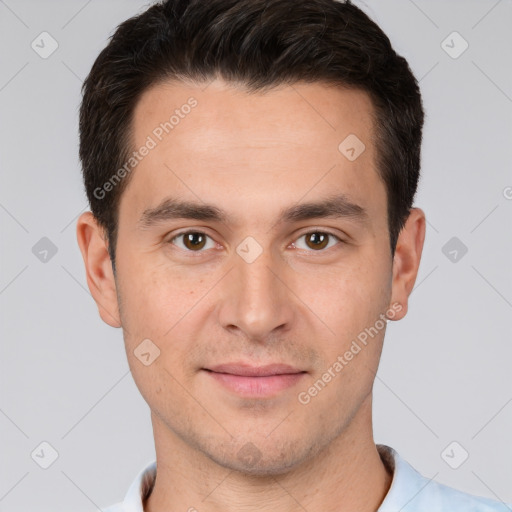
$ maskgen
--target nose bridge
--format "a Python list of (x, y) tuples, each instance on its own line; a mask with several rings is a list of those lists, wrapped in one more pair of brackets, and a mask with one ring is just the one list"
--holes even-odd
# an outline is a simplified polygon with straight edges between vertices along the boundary
[(264, 248), (252, 239), (245, 239), (237, 248), (237, 254), (233, 254), (234, 268), (229, 277), (231, 281), (231, 293), (226, 296), (221, 308), (220, 321), (224, 327), (237, 328), (245, 333), (250, 339), (264, 339), (275, 329), (288, 327), (292, 318), (292, 301), (284, 282), (282, 261), (274, 256), (269, 248)]

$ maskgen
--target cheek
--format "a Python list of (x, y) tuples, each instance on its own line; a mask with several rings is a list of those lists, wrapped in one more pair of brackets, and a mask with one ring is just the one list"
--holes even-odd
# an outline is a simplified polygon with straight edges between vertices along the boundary
[(299, 296), (304, 297), (304, 301), (315, 315), (326, 324), (334, 340), (346, 340), (356, 335), (364, 328), (374, 324), (379, 315), (386, 311), (391, 291), (389, 281), (388, 271), (381, 263), (369, 259), (367, 263), (361, 263), (357, 265), (348, 265), (321, 275), (317, 274), (309, 279), (303, 280), (299, 290)]
[(130, 259), (126, 258), (119, 266), (121, 313), (126, 342), (131, 346), (146, 338), (152, 339), (160, 346), (165, 347), (168, 343), (183, 326), (182, 322), (188, 315), (196, 313), (195, 306), (213, 285), (214, 281), (211, 271), (207, 276), (204, 272), (186, 272), (179, 268), (171, 266), (167, 261), (147, 255), (140, 254)]
[[(183, 383), (190, 376), (183, 373), (183, 364), (187, 359), (191, 348), (180, 333), (191, 327), (186, 323), (191, 319), (186, 315), (197, 301), (201, 294), (189, 284), (189, 280), (183, 279), (161, 266), (146, 266), (139, 262), (140, 265), (126, 266), (124, 270), (121, 289), (123, 331), (125, 343), (125, 348), (131, 371), (135, 382), (145, 400), (159, 408), (159, 399), (165, 402), (166, 397), (173, 396), (175, 401), (186, 400), (179, 394), (180, 387), (174, 380), (173, 376)], [(203, 279), (198, 279), (198, 283), (202, 283)]]
[(121, 314), (125, 340), (130, 345), (135, 344), (145, 338), (154, 339), (161, 337), (163, 333), (171, 327), (170, 323), (173, 319), (168, 315), (169, 309), (169, 304), (175, 303), (179, 292), (176, 286), (158, 269), (143, 264), (143, 257), (138, 257), (130, 261), (128, 258), (118, 264), (118, 284), (121, 307)]

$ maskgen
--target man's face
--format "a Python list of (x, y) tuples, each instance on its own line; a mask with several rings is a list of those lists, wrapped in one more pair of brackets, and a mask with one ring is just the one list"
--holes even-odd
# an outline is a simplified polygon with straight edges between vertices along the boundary
[[(147, 90), (135, 108), (133, 123), (133, 148), (148, 144), (148, 135), (156, 144), (137, 165), (120, 200), (116, 264), (116, 288), (129, 363), (137, 385), (152, 411), (156, 437), (191, 447), (225, 467), (257, 473), (279, 473), (317, 454), (341, 434), (357, 438), (351, 427), (362, 414), (369, 418), (371, 392), (386, 327), (381, 315), (392, 308), (392, 259), (390, 254), (385, 187), (377, 173), (371, 102), (365, 92), (330, 88), (319, 83), (284, 86), (266, 93), (250, 94), (217, 80), (205, 88), (165, 83)], [(306, 203), (320, 203), (339, 196), (361, 208), (339, 208), (341, 215), (325, 217), (314, 214), (282, 216), (282, 212)], [(195, 219), (172, 215), (170, 199), (215, 206), (224, 217)], [(168, 133), (157, 129), (178, 109), (180, 116)], [(192, 96), (198, 103), (191, 108), (182, 108)], [(288, 365), (288, 370), (261, 366)]]

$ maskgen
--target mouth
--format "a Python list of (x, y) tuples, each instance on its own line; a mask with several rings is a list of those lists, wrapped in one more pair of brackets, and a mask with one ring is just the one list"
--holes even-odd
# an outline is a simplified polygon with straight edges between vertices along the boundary
[(204, 372), (223, 387), (236, 394), (247, 397), (265, 397), (274, 396), (280, 392), (297, 384), (304, 376), (307, 372), (291, 366), (283, 364), (270, 364), (262, 366), (253, 366), (242, 363), (234, 363), (232, 364), (225, 364), (204, 368)]

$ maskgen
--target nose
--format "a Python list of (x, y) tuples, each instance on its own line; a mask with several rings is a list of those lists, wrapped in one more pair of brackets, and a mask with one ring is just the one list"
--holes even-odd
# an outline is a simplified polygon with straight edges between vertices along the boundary
[(218, 320), (223, 328), (237, 334), (244, 334), (249, 340), (261, 342), (268, 342), (273, 336), (282, 334), (291, 328), (295, 312), (293, 293), (289, 283), (292, 270), (290, 266), (276, 256), (272, 255), (270, 249), (266, 249), (252, 262), (247, 261), (237, 253), (233, 254), (234, 266), (233, 270), (226, 276), (227, 281), (218, 311)]

